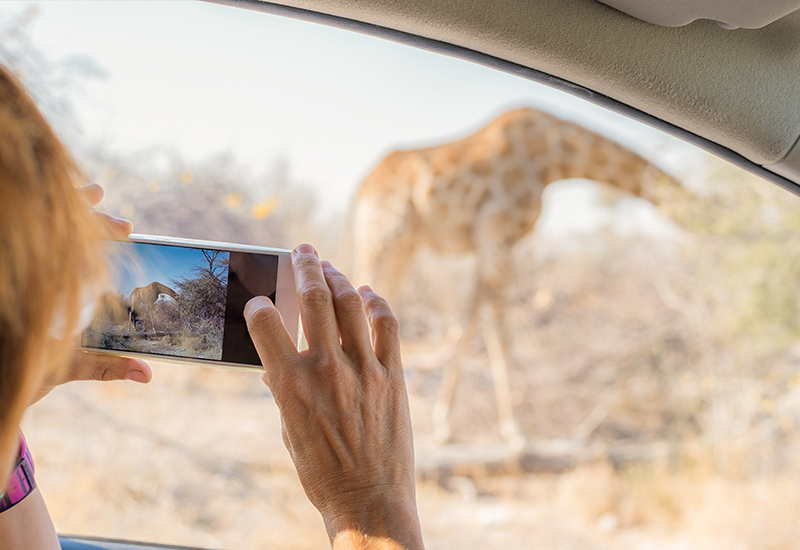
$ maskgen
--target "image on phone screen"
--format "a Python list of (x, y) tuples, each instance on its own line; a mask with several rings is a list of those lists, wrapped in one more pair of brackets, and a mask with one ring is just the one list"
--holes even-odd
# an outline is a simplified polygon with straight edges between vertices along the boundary
[(262, 295), (276, 301), (280, 254), (270, 254), (141, 242), (109, 242), (112, 249), (112, 289), (104, 295), (92, 323), (83, 333), (82, 346), (86, 348), (207, 361), (246, 366), (261, 366), (259, 358), (248, 332), (243, 313), (245, 305), (253, 296)]

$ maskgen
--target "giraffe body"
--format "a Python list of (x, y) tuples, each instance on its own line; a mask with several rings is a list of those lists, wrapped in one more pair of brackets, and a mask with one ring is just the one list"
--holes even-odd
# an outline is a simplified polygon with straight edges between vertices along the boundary
[[(487, 346), (494, 375), (501, 431), (506, 439), (517, 442), (522, 440), (511, 412), (507, 360), (510, 343), (505, 325), (506, 290), (511, 283), (511, 252), (513, 245), (533, 230), (541, 211), (543, 189), (550, 183), (567, 178), (586, 178), (605, 183), (627, 193), (655, 201), (656, 179), (672, 181), (643, 158), (611, 140), (578, 125), (534, 109), (524, 108), (507, 112), (471, 136), (449, 144), (414, 150), (394, 152), (385, 157), (365, 180), (356, 194), (350, 221), (353, 257), (353, 280), (372, 283), (390, 297), (398, 289), (419, 248), (426, 246), (444, 255), (471, 253), (478, 257), (475, 292), (468, 299), (468, 322), (451, 365), (447, 365), (434, 413), (439, 439), (448, 439), (447, 416), (466, 343), (480, 331)], [(482, 307), (491, 307), (491, 320), (481, 328), (479, 318)]]
[(143, 324), (143, 328), (146, 333), (146, 321), (149, 316), (154, 332), (156, 329), (152, 314), (151, 308), (157, 301), (160, 295), (167, 295), (177, 300), (178, 296), (176, 292), (169, 287), (159, 282), (153, 282), (146, 286), (136, 288), (131, 292), (130, 301), (129, 321), (133, 326), (135, 318), (141, 317), (144, 319)]

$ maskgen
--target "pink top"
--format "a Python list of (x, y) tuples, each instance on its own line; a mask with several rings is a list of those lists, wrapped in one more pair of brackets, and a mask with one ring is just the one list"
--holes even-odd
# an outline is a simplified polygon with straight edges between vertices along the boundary
[(34, 467), (31, 455), (25, 439), (21, 431), (20, 434), (20, 442), (16, 464), (14, 469), (6, 486), (5, 493), (0, 496), (0, 513), (12, 507), (18, 503), (34, 490), (36, 486), (34, 476)]

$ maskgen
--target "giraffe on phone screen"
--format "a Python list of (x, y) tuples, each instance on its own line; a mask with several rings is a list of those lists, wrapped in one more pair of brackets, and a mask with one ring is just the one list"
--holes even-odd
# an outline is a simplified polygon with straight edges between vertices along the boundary
[(143, 332), (146, 332), (146, 323), (149, 316), (153, 330), (156, 331), (155, 323), (152, 314), (152, 307), (157, 301), (160, 295), (167, 295), (177, 300), (179, 295), (169, 287), (159, 282), (153, 282), (146, 286), (136, 288), (130, 293), (129, 323), (134, 326), (135, 319), (142, 317)]

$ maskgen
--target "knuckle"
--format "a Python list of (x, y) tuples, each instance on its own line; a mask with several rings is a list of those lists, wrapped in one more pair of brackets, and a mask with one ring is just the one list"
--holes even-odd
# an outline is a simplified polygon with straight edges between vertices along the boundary
[(316, 305), (325, 305), (331, 303), (331, 293), (327, 286), (317, 283), (308, 283), (302, 287), (301, 292), (300, 292), (302, 300), (309, 304)]
[(374, 327), (379, 330), (391, 333), (399, 333), (399, 323), (395, 316), (387, 309), (383, 309), (373, 313), (372, 322)]
[(345, 289), (340, 289), (335, 292), (334, 297), (335, 302), (339, 305), (346, 308), (361, 309), (363, 305), (360, 295), (352, 288), (343, 288)]
[(292, 263), (295, 271), (301, 273), (307, 270), (315, 271), (319, 270), (319, 261), (317, 257), (312, 254), (297, 253), (292, 255)]
[(391, 309), (388, 303), (384, 298), (377, 294), (372, 293), (369, 294), (368, 303), (369, 307), (377, 312), (381, 310), (385, 310), (391, 313)]
[(95, 373), (99, 375), (97, 379), (101, 381), (110, 381), (115, 379), (114, 370), (110, 366), (106, 366), (98, 372)]

